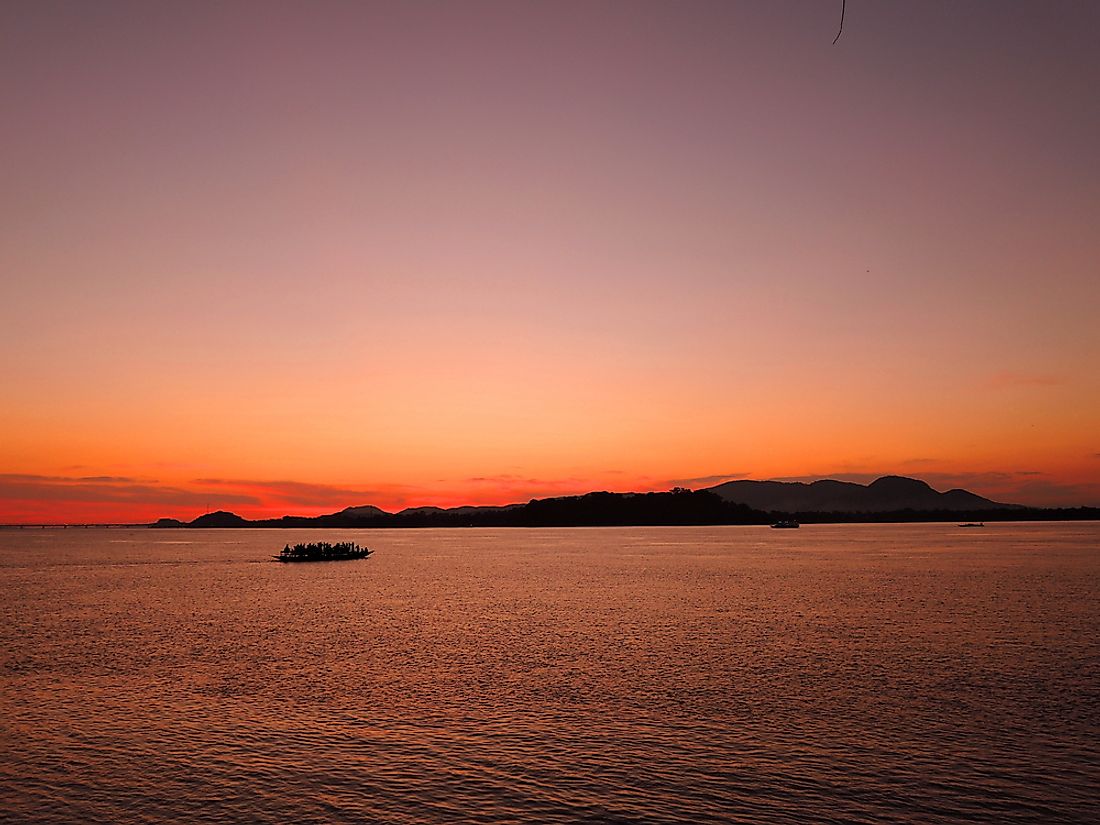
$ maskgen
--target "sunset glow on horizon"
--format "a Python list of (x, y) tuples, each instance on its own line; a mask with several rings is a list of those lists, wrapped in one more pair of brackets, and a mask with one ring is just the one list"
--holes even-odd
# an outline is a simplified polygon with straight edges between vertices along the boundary
[(141, 522), (226, 509), (250, 518), (334, 512), (347, 506), (501, 504), (596, 490), (636, 491), (706, 487), (732, 478), (871, 478), (897, 473), (1004, 501), (1042, 506), (1100, 505), (1100, 105), (1099, 4), (995, 2), (849, 5), (843, 38), (832, 46), (840, 3), (635, 3), (7, 4), (0, 11), (0, 131), (5, 151), (0, 217), (0, 523)]

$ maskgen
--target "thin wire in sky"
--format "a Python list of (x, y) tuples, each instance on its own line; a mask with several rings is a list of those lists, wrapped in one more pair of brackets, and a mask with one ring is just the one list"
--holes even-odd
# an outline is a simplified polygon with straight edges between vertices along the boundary
[(846, 0), (842, 0), (842, 7), (840, 23), (839, 29), (837, 34), (833, 41), (833, 45), (835, 45), (839, 39), (843, 31), (844, 20), (845, 14)]

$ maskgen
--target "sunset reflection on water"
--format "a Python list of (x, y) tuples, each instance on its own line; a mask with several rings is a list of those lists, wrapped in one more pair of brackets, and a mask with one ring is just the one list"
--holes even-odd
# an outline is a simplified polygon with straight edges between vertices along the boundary
[(1087, 821), (1097, 811), (1098, 735), (1100, 532), (1091, 524), (995, 524), (980, 533), (948, 525), (812, 526), (777, 533), (760, 527), (621, 529), (334, 531), (329, 540), (353, 539), (378, 551), (370, 560), (283, 566), (265, 560), (285, 542), (317, 538), (297, 531), (0, 531), (3, 752), (0, 756), (0, 792), (9, 821), (36, 822), (808, 822)]

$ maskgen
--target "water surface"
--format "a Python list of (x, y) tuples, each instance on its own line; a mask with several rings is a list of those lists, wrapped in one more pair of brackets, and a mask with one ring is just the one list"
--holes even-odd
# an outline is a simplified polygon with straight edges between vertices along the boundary
[(1100, 524), (992, 524), (980, 531), (950, 525), (830, 525), (781, 532), (759, 527), (702, 528), (323, 531), (325, 540), (356, 540), (378, 550), (370, 560), (283, 566), (266, 560), (285, 543), (319, 537), (319, 531), (0, 530), (0, 817), (15, 823), (511, 822), (515, 823), (1100, 822)]

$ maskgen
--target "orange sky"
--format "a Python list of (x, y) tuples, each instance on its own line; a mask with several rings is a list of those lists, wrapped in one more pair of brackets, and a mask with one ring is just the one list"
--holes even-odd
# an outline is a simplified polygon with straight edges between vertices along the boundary
[(252, 516), (329, 512), (351, 505), (502, 503), (561, 493), (702, 486), (730, 478), (919, 476), (941, 489), (959, 485), (1000, 500), (1046, 505), (1100, 504), (1100, 168), (1097, 164), (1100, 5), (1065, 3), (876, 4), (851, 10), (837, 46), (832, 4), (574, 3), (278, 5), (259, 4), (5, 4), (0, 14), (0, 137), (6, 154), (0, 212), (0, 523), (190, 518), (212, 507)]

